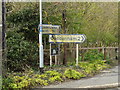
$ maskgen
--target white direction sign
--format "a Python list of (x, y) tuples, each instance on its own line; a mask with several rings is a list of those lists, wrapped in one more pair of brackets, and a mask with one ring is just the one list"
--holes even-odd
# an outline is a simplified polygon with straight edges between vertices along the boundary
[(49, 42), (52, 43), (83, 43), (85, 41), (86, 37), (84, 34), (56, 34), (52, 35), (49, 35)]
[(60, 25), (56, 25), (48, 24), (42, 24), (42, 34), (59, 34), (61, 28)]

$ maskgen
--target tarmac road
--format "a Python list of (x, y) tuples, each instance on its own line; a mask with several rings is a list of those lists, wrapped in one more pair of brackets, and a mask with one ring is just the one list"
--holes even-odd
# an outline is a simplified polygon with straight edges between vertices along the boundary
[[(53, 85), (42, 87), (45, 88), (113, 88), (116, 87), (114, 88), (118, 87), (118, 76), (119, 74), (120, 76), (120, 72), (118, 75), (118, 70), (118, 66), (116, 66), (111, 69), (106, 70), (102, 71), (101, 72), (101, 73), (91, 78), (84, 79), (73, 81), (67, 82), (57, 85)], [(114, 89), (110, 89), (112, 90)]]

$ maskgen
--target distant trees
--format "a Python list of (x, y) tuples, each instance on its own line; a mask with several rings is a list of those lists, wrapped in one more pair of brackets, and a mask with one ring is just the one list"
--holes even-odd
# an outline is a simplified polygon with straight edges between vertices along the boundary
[[(93, 43), (98, 42), (98, 43), (100, 42), (104, 44), (112, 43), (117, 42), (118, 26), (118, 19), (117, 14), (118, 16), (117, 7), (117, 3), (112, 3), (114, 2), (108, 3), (90, 3), (84, 2), (70, 3), (66, 3), (63, 5), (64, 4), (59, 2), (57, 3), (45, 3), (44, 1), (43, 6), (43, 23), (46, 24), (50, 23), (53, 24), (58, 24), (62, 26), (62, 12), (65, 7), (66, 11), (66, 29), (67, 33), (72, 34), (85, 34), (87, 37), (87, 41)], [(33, 42), (36, 37), (37, 39), (37, 33), (34, 32), (38, 30), (37, 29), (39, 22), (39, 3), (22, 3), (24, 4), (18, 3), (8, 3), (7, 6), (8, 13), (7, 16), (7, 21), (9, 22), (9, 26), (15, 27), (19, 28), (19, 31), (23, 32), (25, 36), (29, 40), (31, 39)], [(62, 29), (60, 33), (64, 33)], [(12, 23), (12, 25), (11, 25), (10, 23)]]

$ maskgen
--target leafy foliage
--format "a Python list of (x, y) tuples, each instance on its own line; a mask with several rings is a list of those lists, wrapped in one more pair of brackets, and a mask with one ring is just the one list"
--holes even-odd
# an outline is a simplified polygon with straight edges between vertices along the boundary
[(64, 73), (65, 77), (66, 77), (70, 79), (80, 79), (81, 77), (85, 77), (85, 75), (83, 73), (79, 72), (76, 71), (71, 69), (67, 69)]
[[(65, 8), (66, 12), (66, 33), (71, 34), (85, 34), (87, 37), (87, 42), (94, 44), (97, 42), (99, 44), (108, 46), (107, 45), (117, 42), (117, 38), (118, 34), (117, 30), (118, 24), (117, 25), (118, 20), (117, 13), (117, 3), (91, 3), (85, 2), (69, 3), (71, 2), (65, 3), (55, 2), (49, 3), (45, 3), (44, 1), (43, 6), (43, 23), (48, 24), (48, 23), (61, 25), (63, 28), (62, 18), (62, 14)], [(8, 15), (7, 16), (8, 26), (14, 28), (18, 28), (19, 30), (20, 31), (24, 33), (24, 37), (30, 40), (34, 41), (35, 38), (37, 41), (37, 33), (33, 32), (38, 29), (37, 28), (39, 23), (39, 3), (7, 3), (7, 11), (11, 13), (6, 14)], [(61, 30), (61, 33), (63, 33), (63, 30)]]
[(104, 54), (100, 52), (97, 50), (88, 50), (90, 51), (86, 52), (84, 58), (85, 56), (84, 60), (86, 61), (87, 59), (88, 61), (95, 60), (103, 60), (104, 58)]
[(7, 65), (10, 70), (16, 71), (20, 70), (19, 71), (23, 70), (28, 66), (33, 66), (37, 65), (38, 53), (38, 49), (37, 47), (36, 49), (37, 45), (38, 44), (29, 42), (22, 36), (22, 34), (16, 32), (10, 31), (12, 32), (8, 32), (7, 37), (7, 52), (8, 50), (7, 55), (8, 60), (7, 61)]
[(46, 71), (45, 73), (49, 75), (50, 76), (58, 76), (56, 75), (61, 76), (63, 75), (56, 71)]
[(79, 64), (79, 68), (80, 66), (87, 75), (91, 74), (95, 74), (96, 72), (100, 72), (99, 71), (109, 67), (109, 65), (104, 62), (106, 61), (100, 60), (92, 60), (94, 61), (86, 62), (80, 62)]
[(100, 72), (99, 71), (109, 67), (109, 65), (104, 62), (106, 61), (98, 60), (92, 60), (94, 61), (86, 62), (81, 62), (80, 61), (79, 66), (81, 70), (79, 71), (78, 69), (72, 68), (67, 68), (66, 70), (59, 72), (54, 70), (50, 71), (46, 71), (44, 74), (40, 74), (36, 72), (36, 73), (31, 69), (28, 70), (23, 73), (8, 73), (7, 77), (4, 77), (3, 80), (3, 87), (2, 85), (3, 90), (16, 89), (26, 89), (34, 87), (39, 85), (42, 86), (48, 85), (51, 84), (58, 82), (62, 82), (67, 79), (81, 79), (83, 77), (87, 77), (87, 76), (96, 74), (96, 72)]
[(63, 81), (61, 77), (59, 76), (53, 76), (55, 77), (50, 77), (48, 81), (51, 83), (55, 82), (56, 81)]
[[(8, 89), (6, 90), (11, 89), (18, 89), (16, 88), (21, 89), (30, 88), (28, 87), (32, 88), (34, 86), (39, 85), (43, 86), (42, 85), (46, 86), (44, 85), (48, 85), (48, 84), (47, 80), (45, 80), (41, 78), (43, 75), (33, 74), (29, 74), (29, 73), (26, 75), (20, 73), (16, 73), (11, 75), (10, 76), (9, 74), (7, 78), (3, 78), (3, 90), (4, 90)], [(36, 77), (37, 76), (39, 77)]]
[(56, 71), (46, 71), (45, 74), (47, 74), (49, 78), (48, 82), (49, 81), (51, 83), (55, 82), (56, 81), (63, 81), (62, 78), (62, 74)]
[[(21, 9), (17, 11), (12, 13), (12, 12), (8, 14), (7, 13), (7, 17), (8, 27), (14, 29), (12, 30), (16, 29), (14, 30), (24, 33), (22, 34), (28, 41), (32, 41), (34, 42), (38, 41), (38, 30), (37, 30), (39, 23), (39, 11), (38, 7), (39, 7), (37, 3), (33, 4), (28, 4), (30, 5), (24, 4), (27, 6), (23, 8), (21, 8)], [(17, 6), (16, 4), (18, 3), (15, 4), (17, 8)], [(22, 7), (22, 4), (21, 5)]]
[[(43, 15), (42, 19), (44, 24), (48, 24), (49, 23), (55, 25), (53, 24), (61, 25), (62, 27), (61, 32), (59, 33), (64, 33), (63, 26), (64, 26), (63, 23), (62, 19), (63, 19), (62, 15), (64, 10), (66, 10), (66, 33), (69, 34), (85, 34), (87, 38), (86, 42), (81, 45), (85, 45), (90, 43), (96, 45), (96, 44), (100, 46), (107, 46), (110, 44), (117, 42), (117, 38), (118, 34), (117, 30), (118, 25), (117, 12), (117, 3), (90, 3), (86, 2), (68, 3), (55, 2), (47, 3), (43, 2)], [(19, 70), (23, 69), (27, 66), (37, 66), (38, 54), (38, 43), (38, 38), (39, 12), (39, 3), (7, 3), (7, 27), (8, 31), (7, 36), (8, 58), (7, 64), (9, 62), (8, 66), (10, 70)], [(97, 53), (91, 52), (90, 51), (91, 55), (87, 54), (85, 60), (92, 59), (101, 59), (103, 54), (99, 54), (95, 55)], [(48, 35), (43, 35), (43, 40), (47, 48), (49, 48)], [(47, 61), (50, 57), (46, 57), (45, 60)], [(73, 45), (71, 44), (70, 43), (69, 47)], [(96, 57), (99, 56), (98, 58)]]

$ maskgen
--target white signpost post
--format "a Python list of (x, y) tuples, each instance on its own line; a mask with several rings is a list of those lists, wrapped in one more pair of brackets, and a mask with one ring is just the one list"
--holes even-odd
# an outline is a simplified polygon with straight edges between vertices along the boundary
[(76, 66), (78, 66), (78, 62), (79, 52), (78, 44), (76, 44)]
[(40, 11), (40, 22), (39, 35), (39, 45), (40, 43), (39, 48), (39, 63), (40, 71), (42, 74), (44, 65), (43, 62), (44, 62), (43, 58), (44, 60), (43, 55), (43, 51), (42, 38), (42, 0), (40, 0), (40, 6), (39, 4), (40, 9), (39, 7)]
[(76, 46), (76, 66), (78, 66), (78, 62), (79, 52), (78, 43), (83, 43), (85, 41), (86, 37), (84, 34), (56, 34), (54, 35), (49, 35), (49, 42), (52, 43), (77, 43)]
[(50, 66), (52, 66), (52, 60), (51, 49), (51, 42), (50, 44)]

